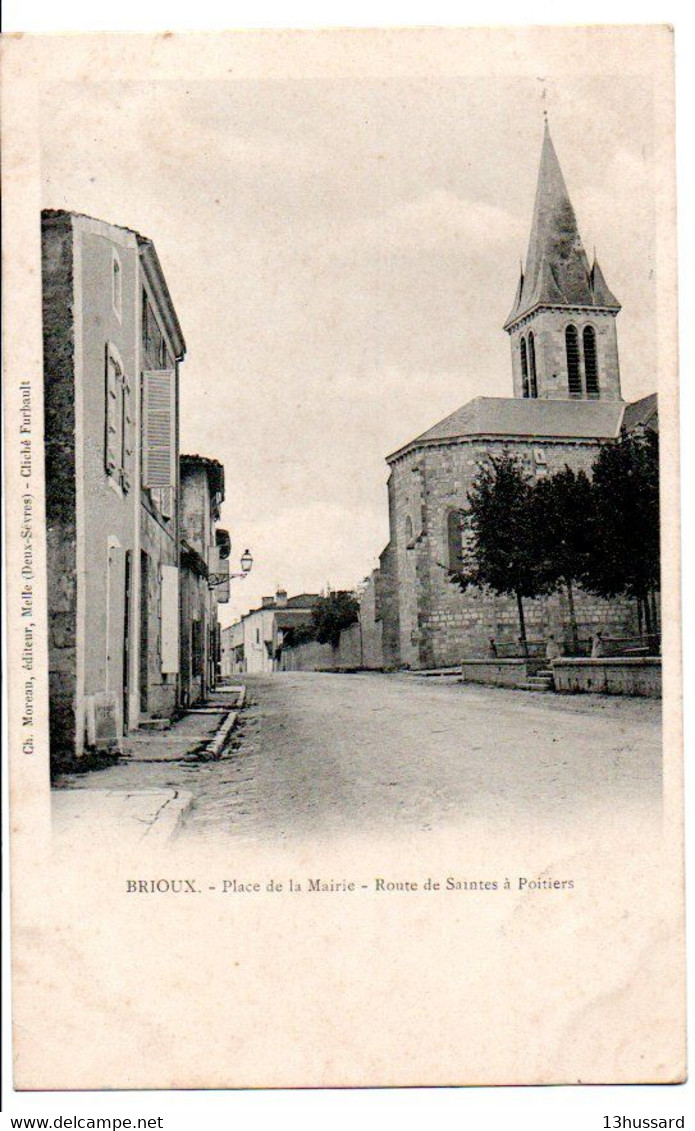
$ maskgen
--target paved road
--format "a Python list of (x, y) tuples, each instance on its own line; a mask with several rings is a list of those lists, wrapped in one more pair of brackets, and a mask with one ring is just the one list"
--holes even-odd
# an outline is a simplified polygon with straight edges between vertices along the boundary
[[(193, 795), (181, 836), (186, 841), (213, 839), (256, 841), (269, 844), (301, 838), (328, 838), (337, 834), (427, 832), (479, 819), (504, 831), (545, 822), (554, 827), (602, 811), (657, 813), (661, 789), (660, 702), (613, 697), (544, 695), (402, 675), (291, 673), (247, 678), (247, 701), (231, 744), (223, 760), (202, 763), (174, 754), (175, 761), (148, 758), (147, 735), (138, 733), (137, 760), (125, 760), (111, 768), (63, 779), (68, 788), (95, 790), (173, 790)], [(161, 737), (151, 736), (153, 756), (162, 744)], [(191, 716), (193, 731), (201, 730), (201, 717)]]
[(247, 679), (248, 697), (230, 759), (199, 771), (197, 797), (186, 823), (186, 837), (210, 834), (268, 840), (372, 831), (387, 834), (407, 827), (424, 831), (478, 817), (488, 820), (571, 820), (587, 811), (629, 805), (653, 811), (658, 806), (661, 786), (660, 702), (604, 697), (564, 697), (468, 686), (408, 675), (290, 673)]

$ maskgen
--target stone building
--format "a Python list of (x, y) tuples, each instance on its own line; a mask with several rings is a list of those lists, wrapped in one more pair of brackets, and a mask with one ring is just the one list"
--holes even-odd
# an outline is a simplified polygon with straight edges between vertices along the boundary
[(181, 455), (180, 460), (180, 531), (181, 543), (180, 694), (181, 704), (185, 707), (204, 700), (216, 686), (221, 655), (217, 606), (229, 601), (229, 557), (231, 546), (229, 533), (217, 526), (224, 497), (224, 470), (219, 461), (195, 455)]
[[(513, 398), (478, 397), (390, 455), (388, 480), (390, 540), (380, 559), (379, 607), (385, 667), (427, 668), (457, 664), (464, 655), (484, 655), (491, 636), (502, 646), (514, 647), (519, 632), (514, 600), (472, 590), (464, 594), (450, 583), (447, 571), (460, 565), (462, 550), (461, 513), (478, 470), (488, 457), (506, 452), (516, 457), (534, 479), (566, 467), (590, 472), (601, 443), (619, 435), (621, 427), (656, 426), (655, 396), (628, 406), (622, 401), (616, 327), (620, 305), (608, 287), (597, 261), (590, 264), (583, 248), (574, 213), (546, 122), (528, 253), (511, 311), (504, 326), (511, 341)], [(636, 609), (629, 601), (602, 601), (579, 591), (575, 604), (580, 632), (589, 636), (599, 625), (607, 635), (626, 636), (637, 632)], [(566, 636), (569, 615), (561, 595), (524, 602), (529, 637)]]
[(186, 346), (154, 245), (134, 231), (68, 212), (47, 210), (42, 216), (43, 327), (51, 749), (55, 766), (90, 749), (118, 749), (124, 731), (146, 717), (171, 715), (177, 704), (178, 652), (178, 371)]
[(220, 668), (222, 678), (227, 679), (244, 671), (244, 630), (242, 621), (237, 621), (232, 624), (221, 629), (221, 653)]
[[(285, 637), (290, 630), (311, 623), (311, 611), (318, 599), (317, 594), (302, 594), (289, 598), (285, 590), (278, 590), (275, 596), (264, 596), (260, 607), (251, 611), (240, 619), (242, 635), (242, 670), (251, 673), (271, 673), (279, 669), (279, 662)], [(231, 625), (232, 631), (237, 626)]]

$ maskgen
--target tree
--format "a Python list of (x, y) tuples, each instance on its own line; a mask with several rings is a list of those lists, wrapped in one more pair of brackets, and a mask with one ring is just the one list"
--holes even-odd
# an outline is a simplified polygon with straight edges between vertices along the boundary
[(320, 598), (312, 610), (312, 625), (316, 640), (320, 643), (330, 643), (333, 648), (337, 648), (340, 640), (340, 636), (342, 631), (358, 620), (359, 614), (359, 604), (353, 592), (346, 591), (337, 591)]
[(655, 593), (660, 589), (660, 550), (659, 463), (658, 434), (648, 430), (639, 430), (629, 433), (623, 431), (618, 439), (608, 442), (601, 448), (593, 467), (593, 502), (589, 553), (583, 585), (589, 591), (608, 598), (623, 594), (637, 599), (640, 618), (644, 612), (646, 632), (651, 635), (656, 629), (656, 608)]
[(449, 570), (450, 580), (464, 591), (470, 586), (490, 589), (502, 595), (512, 595), (516, 598), (521, 641), (524, 654), (528, 653), (523, 599), (536, 597), (544, 590), (534, 537), (531, 481), (515, 458), (505, 453), (498, 457), (490, 456), (486, 464), (480, 468), (468, 496), (468, 506), (464, 513), (464, 540), (461, 570)]
[(551, 476), (538, 480), (532, 492), (533, 527), (542, 586), (552, 590), (563, 587), (567, 597), (573, 650), (578, 653), (579, 642), (574, 600), (574, 584), (581, 582), (586, 572), (590, 555), (593, 494), (590, 480), (582, 470), (576, 473), (567, 466)]

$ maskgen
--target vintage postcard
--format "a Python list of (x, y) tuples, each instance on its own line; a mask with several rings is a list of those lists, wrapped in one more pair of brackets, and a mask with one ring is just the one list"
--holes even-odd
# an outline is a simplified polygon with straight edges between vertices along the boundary
[(685, 1033), (673, 35), (665, 26), (8, 37), (3, 41), (4, 372), (15, 1088), (32, 1090), (630, 1083), (676, 1083), (685, 1080)]

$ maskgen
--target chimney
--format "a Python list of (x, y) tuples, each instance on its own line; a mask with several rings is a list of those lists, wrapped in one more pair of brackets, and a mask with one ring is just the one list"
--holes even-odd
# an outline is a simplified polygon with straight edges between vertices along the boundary
[(288, 595), (286, 590), (282, 589), (278, 589), (276, 593), (275, 602), (275, 606), (278, 608), (287, 608)]
[(262, 608), (271, 608), (275, 607), (275, 599), (271, 596), (262, 596)]

